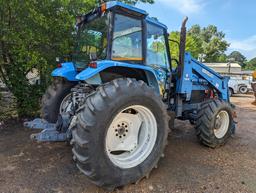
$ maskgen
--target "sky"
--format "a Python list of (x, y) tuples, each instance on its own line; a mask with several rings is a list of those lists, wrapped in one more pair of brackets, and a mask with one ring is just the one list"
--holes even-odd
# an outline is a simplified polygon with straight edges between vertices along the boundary
[(169, 31), (180, 30), (180, 26), (182, 21), (185, 16), (189, 16), (188, 27), (198, 23), (201, 27), (205, 27), (211, 24), (217, 26), (219, 31), (223, 31), (226, 35), (225, 39), (231, 44), (227, 52), (227, 54), (235, 50), (239, 51), (246, 56), (248, 60), (256, 57), (256, 0), (155, 0), (155, 3), (152, 5), (140, 3), (136, 6), (147, 11), (151, 17), (157, 17), (159, 21), (163, 23), (168, 26)]

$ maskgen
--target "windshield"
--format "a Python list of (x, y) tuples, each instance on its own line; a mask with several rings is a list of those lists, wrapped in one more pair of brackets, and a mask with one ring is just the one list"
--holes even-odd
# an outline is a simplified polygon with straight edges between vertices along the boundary
[(107, 42), (108, 20), (106, 15), (84, 24), (83, 24), (79, 26), (75, 51), (73, 55), (73, 60), (76, 67), (77, 68), (86, 68), (86, 67), (91, 60), (102, 60), (106, 58), (107, 50)]

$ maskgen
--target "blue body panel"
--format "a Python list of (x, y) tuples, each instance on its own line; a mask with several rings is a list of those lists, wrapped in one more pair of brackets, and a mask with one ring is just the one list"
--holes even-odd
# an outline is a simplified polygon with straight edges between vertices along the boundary
[(120, 67), (124, 67), (134, 69), (139, 69), (144, 71), (146, 75), (148, 82), (149, 86), (153, 87), (157, 93), (162, 94), (163, 94), (164, 90), (164, 87), (167, 75), (160, 69), (155, 69), (149, 66), (147, 66), (139, 64), (133, 64), (109, 60), (105, 60), (101, 61), (97, 61), (97, 68), (93, 68), (89, 67), (84, 70), (78, 74), (77, 73), (76, 79), (80, 81), (84, 81), (88, 80), (88, 82), (90, 78), (93, 78), (102, 71), (108, 68)]
[(63, 66), (60, 68), (58, 68), (53, 71), (51, 75), (54, 77), (62, 77), (70, 81), (79, 81), (75, 78), (77, 74), (77, 72), (75, 68), (73, 63), (71, 62), (67, 62), (69, 63), (64, 63), (60, 64)]
[(160, 22), (154, 18), (148, 17), (146, 17), (146, 21), (150, 23), (158, 26), (163, 28), (167, 30), (168, 29), (167, 26)]
[(91, 68), (89, 67), (84, 70), (77, 75), (76, 78), (78, 80), (86, 80), (92, 77), (98, 73), (108, 68), (113, 67), (125, 67), (135, 69), (140, 69), (152, 72), (156, 77), (156, 75), (154, 71), (151, 67), (142, 65), (140, 64), (132, 64), (121, 62), (109, 60), (104, 60), (102, 61), (97, 62), (97, 68)]
[[(97, 68), (93, 68), (89, 67), (83, 70), (82, 72), (78, 73), (75, 68), (73, 64), (74, 63), (62, 63), (62, 67), (56, 69), (52, 72), (52, 76), (55, 77), (62, 77), (70, 81), (86, 81), (90, 79), (90, 83), (92, 80), (94, 81), (99, 78), (98, 74), (104, 70), (108, 68), (117, 67), (124, 67), (134, 69), (140, 69), (144, 71), (145, 71), (150, 87), (151, 86), (155, 88), (156, 92), (161, 93), (163, 89), (165, 81), (166, 75), (162, 70), (156, 69), (152, 68), (152, 67), (139, 64), (132, 64), (128, 63), (109, 60), (103, 60), (97, 62)], [(99, 83), (102, 81), (98, 81)]]
[(68, 79), (66, 80), (75, 81), (84, 81), (92, 77), (102, 71), (108, 68), (113, 67), (125, 67), (134, 69), (139, 69), (148, 71), (154, 74), (157, 80), (159, 80), (158, 75), (157, 77), (156, 71), (151, 68), (152, 67), (142, 65), (140, 64), (132, 64), (121, 62), (109, 60), (105, 60), (97, 62), (97, 68), (93, 68), (89, 67), (82, 71), (83, 72), (77, 73), (77, 72), (72, 62), (68, 63), (62, 63), (62, 67), (60, 68), (55, 69), (52, 73), (52, 76), (55, 77), (62, 77)]
[(106, 3), (106, 8), (109, 9), (110, 9), (117, 6), (125, 8), (131, 10), (135, 12), (137, 12), (141, 14), (146, 16), (147, 15), (149, 14), (145, 11), (141, 9), (137, 8), (133, 6), (128, 5), (124, 3), (116, 1), (111, 1)]

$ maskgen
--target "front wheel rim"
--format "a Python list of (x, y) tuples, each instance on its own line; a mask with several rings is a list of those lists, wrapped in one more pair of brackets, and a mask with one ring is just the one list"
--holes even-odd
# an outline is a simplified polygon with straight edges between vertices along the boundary
[(216, 117), (215, 124), (214, 133), (216, 137), (216, 138), (221, 139), (225, 136), (228, 131), (230, 122), (230, 117), (228, 112), (223, 110), (219, 112)]
[(112, 163), (120, 168), (125, 169), (132, 168), (137, 166), (144, 162), (151, 153), (155, 145), (157, 137), (157, 123), (155, 117), (151, 111), (147, 108), (143, 106), (138, 105), (134, 105), (126, 108), (116, 115), (109, 127), (107, 132), (105, 144), (107, 154)]

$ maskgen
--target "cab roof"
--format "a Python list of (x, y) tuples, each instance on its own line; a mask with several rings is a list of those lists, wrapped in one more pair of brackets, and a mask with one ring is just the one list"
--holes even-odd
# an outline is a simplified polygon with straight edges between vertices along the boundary
[(138, 14), (136, 15), (140, 14), (138, 15), (143, 16), (145, 17), (147, 22), (151, 23), (160, 27), (167, 29), (167, 26), (157, 20), (157, 19), (149, 17), (147, 12), (146, 11), (124, 3), (116, 1), (111, 1), (106, 3), (106, 9), (109, 10), (117, 8), (121, 8), (125, 10), (127, 10), (131, 12), (133, 12), (133, 14)]

